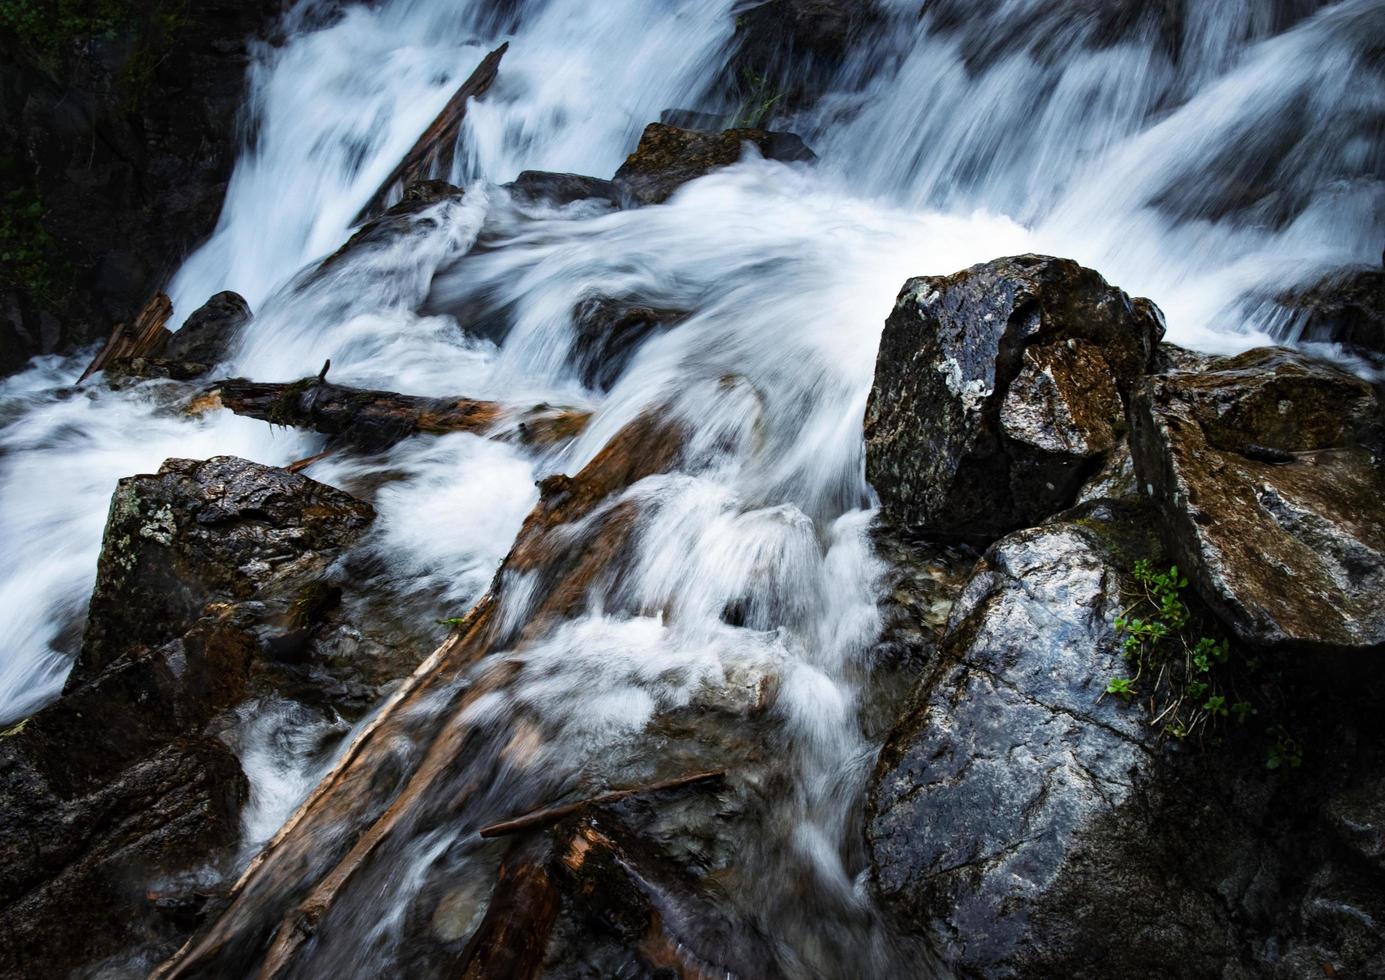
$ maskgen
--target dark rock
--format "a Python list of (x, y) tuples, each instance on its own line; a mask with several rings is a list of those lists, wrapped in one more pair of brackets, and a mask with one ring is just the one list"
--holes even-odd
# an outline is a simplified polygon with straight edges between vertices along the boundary
[(442, 180), (415, 180), (406, 184), (400, 201), (365, 223), (336, 251), (300, 280), (300, 286), (305, 286), (318, 280), (325, 274), (339, 268), (342, 262), (350, 257), (389, 246), (398, 241), (401, 236), (426, 233), (437, 227), (437, 219), (423, 213), (437, 205), (450, 201), (460, 201), (464, 196), (464, 190)]
[(1375, 353), (1385, 353), (1385, 270), (1364, 267), (1338, 271), (1323, 278), (1306, 289), (1287, 292), (1277, 297), (1278, 304), (1293, 315), (1292, 339), (1341, 343)]
[(605, 297), (593, 297), (580, 302), (574, 311), (573, 319), (576, 335), (574, 354), (583, 384), (607, 391), (620, 376), (640, 345), (651, 336), (681, 322), (689, 315), (684, 311), (654, 308), (629, 301)]
[[(102, 12), (100, 36), (83, 36), (82, 15), (51, 30), (66, 43), (37, 53), (8, 31), (0, 39), (0, 141), (9, 149), (0, 159), (0, 182), (8, 193), (4, 207), (38, 208), (34, 227), (27, 230), (42, 247), (41, 275), (0, 268), (6, 299), (0, 328), (0, 374), (15, 369), (33, 354), (67, 351), (106, 337), (115, 323), (129, 320), (181, 259), (214, 229), (239, 143), (236, 118), (241, 109), (250, 42), (270, 29), (283, 7), (282, 0), (218, 0), (194, 5), (157, 0), (147, 4), (118, 4)], [(54, 5), (37, 5), (32, 14), (41, 21), (58, 13)]]
[(1132, 403), (1133, 445), (1140, 482), (1160, 509), (1172, 555), (1206, 601), (1246, 643), (1268, 647), (1289, 644), (1316, 648), (1363, 649), (1385, 645), (1385, 607), (1378, 599), (1385, 590), (1385, 476), (1380, 465), (1379, 405), (1369, 385), (1333, 367), (1288, 350), (1267, 347), (1221, 362), (1210, 372), (1151, 377), (1141, 386)]
[(728, 63), (727, 95), (739, 105), (732, 117), (744, 125), (761, 125), (773, 111), (797, 108), (812, 101), (826, 87), (845, 60), (849, 50), (882, 20), (879, 12), (872, 0), (761, 0), (737, 16), (732, 55)]
[(536, 171), (523, 171), (508, 187), (514, 195), (532, 203), (544, 203), (556, 206), (561, 206), (585, 200), (603, 201), (613, 206), (619, 206), (620, 192), (613, 182), (597, 178), (573, 174)]
[(915, 278), (905, 285), (884, 330), (865, 420), (867, 477), (878, 492), (886, 519), (938, 537), (987, 540), (1017, 527), (1031, 525), (1072, 503), (1078, 487), (1114, 446), (1125, 427), (1123, 399), (1132, 381), (1148, 369), (1163, 330), (1161, 314), (1146, 300), (1133, 300), (1095, 273), (1071, 261), (1032, 255), (996, 260), (950, 276)]
[(213, 600), (234, 601), (264, 596), (267, 589), (313, 580), (374, 520), (371, 507), (339, 491), (296, 474), (232, 457), (216, 457), (206, 461), (168, 460), (156, 475), (121, 479), (113, 497), (81, 655), (68, 686), (97, 672), (122, 655), (160, 647), (186, 632)]
[(1061, 869), (1078, 834), (1101, 813), (1131, 795), (1135, 776), (1149, 765), (1142, 720), (1102, 694), (1106, 681), (1123, 669), (1113, 621), (1122, 608), (1121, 579), (1100, 537), (1085, 527), (1067, 524), (1018, 532), (992, 546), (963, 592), (944, 642), (945, 659), (927, 689), (931, 692), (893, 733), (882, 752), (872, 789), (867, 829), (877, 890), (898, 915), (935, 937), (945, 958), (969, 975), (1008, 976), (1005, 966), (1023, 952), (1030, 909)]
[[(210, 908), (207, 891), (228, 871), (248, 786), (233, 752), (212, 733), (227, 725), (228, 713), (266, 686), (267, 660), (295, 658), (319, 625), (334, 617), (342, 594), (325, 581), (327, 568), (374, 518), (368, 505), (304, 477), (231, 457), (167, 461), (158, 474), (121, 480), (113, 498), (81, 657), (59, 699), (0, 736), (0, 977), (61, 975), (140, 945), (164, 956), (176, 948)], [(282, 692), (284, 678), (272, 678), (269, 687)]]
[(205, 371), (219, 363), (227, 356), (231, 343), (251, 317), (249, 305), (238, 293), (224, 291), (213, 296), (201, 307), (189, 316), (182, 326), (172, 337), (163, 353), (170, 360), (188, 362), (206, 366)]
[(239, 836), (239, 810), (246, 794), (246, 781), (232, 752), (218, 740), (198, 736), (170, 741), (152, 754), (105, 773), (100, 785), (78, 788), (67, 786), (66, 761), (128, 720), (103, 714), (101, 725), (91, 719), (88, 743), (53, 742), (44, 730), (52, 718), (70, 711), (60, 702), (29, 721), (23, 731), (0, 738), (0, 954), (0, 978), (67, 975), (73, 969), (109, 956), (139, 941), (175, 947), (186, 931), (159, 914), (146, 889), (163, 876), (183, 876), (221, 855)]
[(1381, 749), (1380, 680), (1335, 674), (1298, 659), (1279, 665), (1276, 683), (1301, 707), (1309, 764), (1289, 775), (1268, 771), (1261, 731), (1234, 727), (1202, 746), (1161, 744), (1146, 708), (1102, 696), (1107, 679), (1127, 672), (1114, 622), (1127, 603), (1125, 571), (1138, 555), (1158, 559), (1159, 516), (1146, 504), (1120, 496), (1081, 507), (1043, 526), (1013, 533), (991, 547), (962, 593), (933, 667), (924, 676), (915, 703), (885, 743), (872, 781), (866, 827), (875, 892), (902, 930), (926, 936), (959, 978), (1300, 977), (1322, 974), (1324, 963), (1346, 975), (1370, 975), (1380, 965), (1385, 883), (1376, 864), (1380, 821), (1372, 814), (1385, 762)]
[(682, 185), (717, 169), (737, 163), (742, 157), (744, 144), (750, 143), (767, 159), (790, 162), (811, 161), (816, 157), (796, 134), (752, 129), (733, 129), (722, 132), (707, 132), (681, 129), (659, 123), (651, 123), (643, 133), (638, 147), (615, 174), (614, 182), (622, 193), (638, 204), (662, 204)]

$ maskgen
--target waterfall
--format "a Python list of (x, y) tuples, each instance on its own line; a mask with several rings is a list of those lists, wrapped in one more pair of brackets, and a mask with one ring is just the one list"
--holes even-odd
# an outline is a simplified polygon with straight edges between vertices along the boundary
[[(547, 475), (577, 472), (627, 423), (652, 409), (671, 414), (689, 431), (688, 466), (638, 483), (624, 495), (639, 514), (635, 549), (620, 577), (597, 585), (586, 612), (505, 656), (518, 665), (517, 679), (470, 719), (499, 737), (524, 719), (543, 733), (536, 762), (502, 769), (485, 801), (414, 839), (321, 926), (313, 971), (388, 972), (406, 960), (408, 910), (438, 868), (460, 877), (479, 857), (475, 827), (584, 776), (611, 777), (631, 739), (670, 712), (730, 693), (738, 679), (776, 677), (779, 690), (768, 733), (785, 777), (763, 839), (734, 842), (754, 884), (735, 909), (774, 937), (785, 973), (848, 975), (852, 962), (895, 963), (870, 909), (849, 827), (875, 750), (859, 719), (881, 573), (869, 540), (873, 494), (864, 477), (861, 423), (882, 325), (903, 280), (1027, 250), (1073, 257), (1165, 309), (1171, 342), (1220, 353), (1266, 343), (1274, 322), (1250, 301), (1351, 262), (1378, 262), (1385, 216), (1382, 66), (1374, 42), (1385, 35), (1385, 0), (1212, 0), (1100, 19), (1087, 4), (1032, 0), (885, 0), (817, 99), (771, 108), (776, 128), (798, 132), (821, 158), (815, 166), (747, 159), (684, 187), (668, 204), (631, 210), (524, 204), (502, 186), (526, 169), (610, 176), (664, 109), (729, 113), (723, 80), (735, 53), (736, 0), (383, 0), (326, 13), (310, 1), (286, 15), (283, 44), (259, 46), (251, 67), (244, 144), (215, 233), (171, 279), (176, 322), (222, 288), (241, 292), (257, 313), (223, 375), (278, 381), (312, 375), (330, 357), (334, 381), (406, 392), (587, 406), (593, 424), (557, 453), (460, 434), (401, 443), (382, 458), (332, 457), (307, 471), (317, 480), (346, 487), (388, 470), (368, 548), (388, 560), (394, 589), (441, 597), (437, 616), (459, 616), (487, 587)], [(118, 477), (155, 470), (165, 457), (233, 454), (279, 466), (318, 451), (321, 439), (222, 414), (184, 418), (158, 385), (71, 388), (82, 359), (48, 357), (0, 385), (0, 648), (0, 723), (24, 717), (57, 694), (78, 645), (109, 497)], [(483, 55), (509, 40), (496, 86), (468, 110), (452, 174), (466, 197), (433, 206), (416, 232), (310, 278), (301, 273), (344, 243), (354, 216)], [(574, 304), (604, 294), (689, 313), (644, 345), (608, 392), (584, 387), (574, 365)], [(507, 616), (524, 619), (520, 589)]]

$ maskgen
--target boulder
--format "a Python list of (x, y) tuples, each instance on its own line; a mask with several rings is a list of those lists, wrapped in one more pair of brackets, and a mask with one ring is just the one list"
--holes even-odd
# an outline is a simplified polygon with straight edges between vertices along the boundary
[(755, 129), (732, 129), (721, 132), (712, 132), (682, 129), (660, 123), (652, 123), (646, 127), (636, 150), (616, 172), (613, 181), (625, 197), (640, 205), (663, 203), (682, 185), (717, 169), (737, 163), (741, 158), (745, 144), (751, 144), (767, 159), (789, 162), (811, 161), (817, 158), (796, 134)]
[(573, 321), (576, 334), (573, 351), (579, 374), (585, 386), (608, 391), (618, 379), (641, 344), (653, 335), (681, 322), (689, 315), (683, 311), (651, 307), (631, 300), (599, 296), (582, 300), (574, 310)]
[(1015, 532), (991, 546), (963, 590), (931, 669), (882, 750), (870, 785), (866, 824), (873, 890), (890, 917), (905, 933), (924, 936), (954, 974), (962, 978), (1277, 977), (1372, 975), (1382, 963), (1385, 882), (1377, 867), (1380, 821), (1369, 814), (1384, 771), (1379, 677), (1351, 682), (1300, 661), (1287, 664), (1272, 683), (1302, 709), (1303, 769), (1268, 770), (1261, 725), (1228, 723), (1204, 744), (1161, 742), (1145, 705), (1102, 696), (1109, 678), (1126, 672), (1114, 623), (1128, 602), (1126, 571), (1137, 554), (1159, 560), (1156, 512), (1137, 500), (1100, 498), (1038, 527)]
[(227, 712), (268, 686), (282, 691), (283, 677), (265, 684), (261, 661), (289, 657), (330, 614), (341, 593), (326, 582), (326, 571), (375, 516), (368, 505), (305, 477), (230, 456), (203, 461), (168, 460), (158, 473), (120, 480), (113, 498), (82, 652), (60, 699), (0, 736), (0, 978), (63, 974), (143, 943), (161, 957), (171, 952), (196, 925), (224, 873), (238, 839), (247, 783), (234, 753), (214, 733), (229, 724)]
[(1222, 362), (1209, 371), (1150, 377), (1140, 386), (1132, 404), (1133, 446), (1140, 483), (1159, 509), (1172, 555), (1203, 597), (1242, 641), (1256, 646), (1352, 650), (1375, 649), (1385, 644), (1385, 490), (1381, 459), (1380, 405), (1370, 386), (1335, 367), (1286, 349), (1265, 347)]
[(884, 328), (865, 420), (867, 477), (878, 493), (886, 520), (936, 537), (989, 540), (1012, 529), (1033, 524), (1071, 504), (1081, 483), (1105, 458), (1126, 428), (1124, 400), (1133, 380), (1149, 369), (1163, 331), (1162, 316), (1148, 300), (1135, 300), (1071, 260), (1027, 255), (991, 261), (946, 277), (922, 277), (907, 281)]
[(1292, 331), (1295, 339), (1339, 343), (1377, 354), (1385, 354), (1385, 270), (1369, 267), (1357, 267), (1335, 271), (1305, 289), (1286, 292), (1276, 298), (1278, 305), (1292, 315), (1294, 321)]
[(613, 182), (598, 178), (568, 173), (555, 173), (539, 171), (523, 171), (511, 184), (505, 185), (514, 196), (530, 203), (542, 203), (554, 206), (562, 206), (585, 200), (591, 200), (617, 206), (620, 202), (620, 194)]
[(322, 576), (329, 565), (373, 521), (374, 509), (346, 494), (298, 474), (233, 457), (217, 457), (204, 461), (168, 459), (158, 473), (121, 479), (112, 500), (81, 654), (68, 686), (103, 669), (119, 657), (157, 648), (185, 634), (213, 601), (234, 602), (290, 593)]

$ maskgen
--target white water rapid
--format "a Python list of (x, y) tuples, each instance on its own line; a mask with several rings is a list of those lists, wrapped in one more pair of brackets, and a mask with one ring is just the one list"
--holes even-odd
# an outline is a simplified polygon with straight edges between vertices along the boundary
[[(330, 357), (333, 381), (402, 392), (584, 406), (596, 413), (584, 435), (556, 455), (469, 435), (412, 438), (381, 458), (334, 457), (307, 470), (312, 478), (349, 489), (388, 469), (367, 547), (388, 561), (392, 588), (434, 597), (436, 617), (459, 615), (484, 592), (549, 473), (576, 473), (626, 422), (665, 404), (690, 427), (695, 466), (641, 481), (625, 494), (641, 514), (633, 568), (591, 595), (587, 613), (514, 654), (521, 673), (506, 695), (478, 703), (472, 720), (500, 731), (529, 716), (544, 732), (539, 762), (498, 776), (492, 806), (422, 835), (398, 858), (387, 901), (328, 921), (312, 974), (381, 975), (401, 963), (408, 907), (435, 866), (466, 867), (457, 850), (483, 819), (506, 815), (505, 796), (537, 803), (584, 772), (622, 780), (612, 761), (662, 714), (726, 694), (743, 677), (778, 677), (772, 738), (789, 781), (767, 840), (734, 842), (762, 882), (738, 904), (769, 935), (786, 975), (880, 975), (898, 954), (873, 925), (850, 823), (877, 746), (861, 733), (859, 695), (878, 621), (861, 425), (882, 325), (904, 280), (1028, 250), (1072, 257), (1165, 310), (1171, 342), (1222, 353), (1265, 343), (1275, 325), (1263, 298), (1346, 263), (1378, 262), (1385, 235), (1379, 40), (1385, 36), (1385, 0), (1214, 0), (1188, 5), (1174, 54), (1164, 33), (1140, 26), (1112, 39), (1053, 0), (880, 1), (881, 14), (814, 106), (773, 117), (773, 128), (798, 132), (820, 157), (815, 166), (747, 160), (687, 185), (665, 205), (618, 211), (587, 201), (557, 209), (516, 202), (501, 185), (528, 169), (610, 176), (663, 109), (714, 110), (741, 3), (734, 0), (380, 0), (325, 19), (291, 11), (281, 47), (261, 46), (250, 69), (250, 129), (215, 235), (171, 278), (176, 321), (223, 288), (244, 294), (256, 315), (223, 375), (270, 381), (311, 376)], [(26, 716), (57, 694), (78, 646), (110, 495), (118, 477), (155, 471), (165, 458), (231, 454), (278, 466), (320, 450), (322, 438), (220, 413), (185, 418), (158, 384), (71, 387), (85, 358), (42, 358), (0, 388), (0, 725)], [(348, 238), (350, 221), (484, 54), (505, 39), (510, 44), (494, 88), (468, 109), (452, 179), (467, 195), (428, 210), (436, 226), (340, 264), (311, 284), (295, 277)], [(575, 302), (602, 294), (692, 314), (644, 344), (608, 393), (583, 387), (573, 362)], [(306, 749), (278, 753), (250, 726), (240, 747), (259, 797), (246, 832), (262, 841), (304, 793), (323, 759)]]

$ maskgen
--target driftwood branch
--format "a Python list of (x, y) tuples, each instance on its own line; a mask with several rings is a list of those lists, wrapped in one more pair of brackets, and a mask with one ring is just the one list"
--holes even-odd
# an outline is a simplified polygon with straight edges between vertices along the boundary
[(409, 436), (419, 433), (467, 432), (497, 435), (511, 434), (526, 444), (549, 445), (580, 434), (590, 417), (587, 411), (541, 404), (520, 410), (499, 403), (462, 398), (430, 398), (336, 385), (323, 380), (330, 360), (319, 376), (290, 383), (264, 383), (234, 379), (218, 382), (195, 402), (200, 411), (217, 404), (238, 414), (280, 425), (307, 428), (338, 438), (343, 443), (371, 451), (380, 451)]
[(585, 809), (610, 804), (634, 797), (648, 795), (677, 788), (722, 781), (726, 771), (718, 769), (694, 773), (638, 787), (611, 791), (583, 800), (559, 806), (537, 810), (509, 820), (499, 822), (483, 828), (478, 832), (482, 838), (493, 838), (545, 828)]
[(390, 193), (395, 186), (436, 174), (448, 175), (442, 171), (450, 171), (461, 126), (470, 100), (481, 96), (490, 88), (497, 75), (500, 62), (508, 48), (508, 41), (488, 54), (457, 90), (443, 109), (357, 215), (353, 223), (360, 224), (382, 211)]
[(172, 314), (172, 302), (166, 294), (158, 292), (149, 300), (136, 317), (133, 324), (120, 323), (116, 325), (106, 343), (77, 381), (78, 386), (92, 375), (104, 369), (113, 362), (139, 357), (157, 356), (173, 335), (167, 328), (167, 323)]

